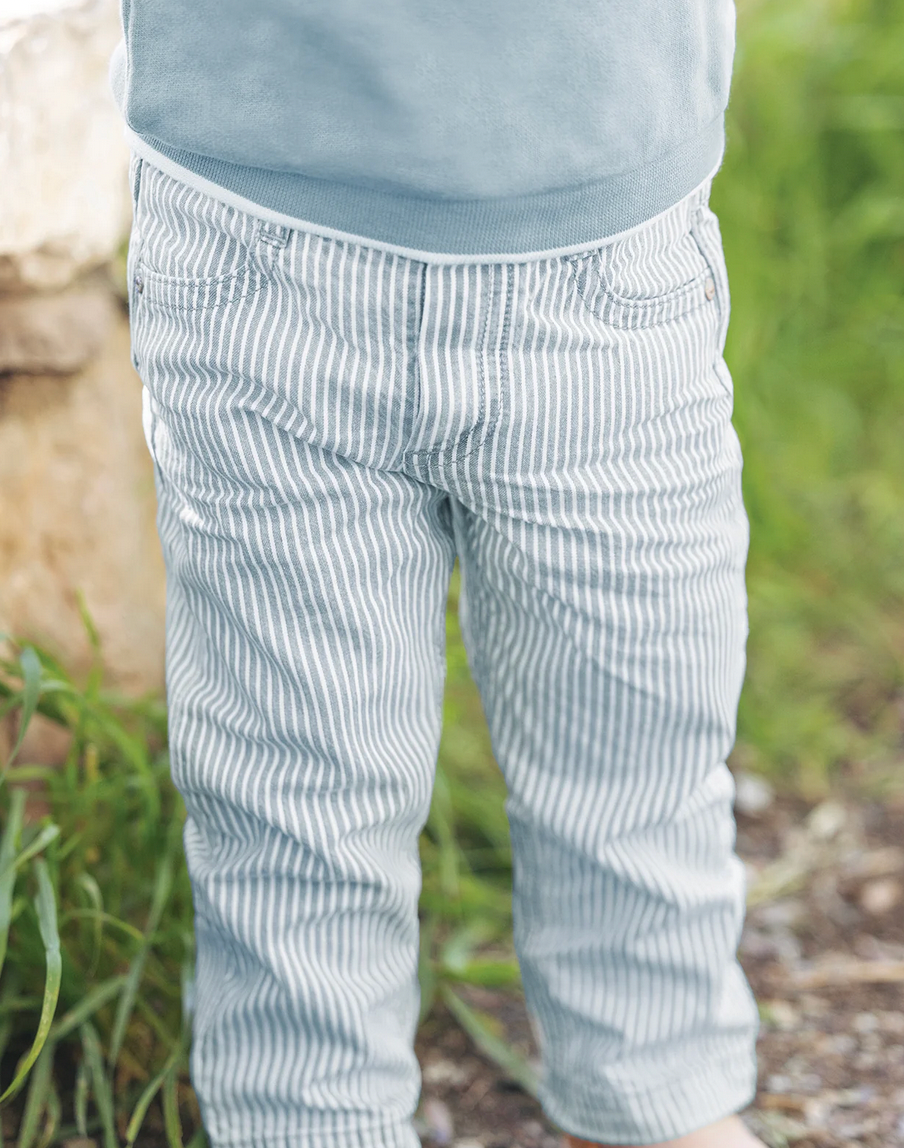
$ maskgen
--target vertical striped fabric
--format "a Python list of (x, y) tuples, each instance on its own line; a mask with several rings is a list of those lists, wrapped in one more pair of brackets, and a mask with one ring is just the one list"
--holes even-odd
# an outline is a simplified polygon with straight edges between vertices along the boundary
[(446, 591), (456, 554), (462, 571), (461, 624), (507, 790), (513, 851), (515, 940), (544, 1062), (542, 1105), (560, 1128), (588, 1139), (638, 1145), (675, 1137), (744, 1108), (755, 1096), (758, 1008), (736, 957), (745, 908), (745, 870), (735, 851), (734, 782), (726, 765), (745, 666), (747, 521), (741, 496), (741, 451), (731, 421), (733, 384), (722, 355), (730, 304), (718, 219), (708, 206), (710, 183), (630, 235), (573, 256), (508, 263), (430, 264), (276, 225), (214, 200), (132, 157), (134, 221), (129, 253), (133, 361), (143, 381), (145, 432), (156, 470), (160, 535), (167, 565), (167, 666), (172, 774), (187, 807), (184, 845), (195, 898), (197, 957), (192, 1077), (213, 1148), (418, 1148), (412, 1121), (421, 1083), (412, 1045), (418, 1009), (418, 836), (427, 816), (443, 711)]

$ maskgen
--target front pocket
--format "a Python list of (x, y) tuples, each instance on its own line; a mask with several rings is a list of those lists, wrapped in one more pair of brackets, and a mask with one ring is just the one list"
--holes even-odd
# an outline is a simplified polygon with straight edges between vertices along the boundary
[(195, 311), (211, 309), (230, 304), (261, 289), (266, 283), (268, 277), (253, 257), (244, 264), (226, 274), (207, 279), (180, 278), (163, 275), (148, 268), (141, 258), (137, 262), (135, 288), (144, 303), (154, 303), (169, 311)]
[(711, 266), (697, 238), (692, 213), (683, 202), (673, 211), (628, 236), (590, 251), (569, 257), (577, 292), (592, 314), (609, 326), (622, 329), (654, 327), (675, 320), (697, 308), (707, 305), (713, 298), (715, 283)]
[(140, 194), (136, 198), (136, 225), (141, 237), (140, 253), (135, 261), (133, 287), (140, 305), (154, 304), (171, 311), (200, 311), (227, 305), (261, 289), (266, 283), (266, 269), (258, 256), (262, 220), (177, 180), (146, 161), (141, 168)]

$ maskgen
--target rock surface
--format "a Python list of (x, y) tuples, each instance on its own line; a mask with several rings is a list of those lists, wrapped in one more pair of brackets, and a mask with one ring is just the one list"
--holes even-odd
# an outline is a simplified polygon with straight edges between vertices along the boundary
[(117, 0), (1, 0), (0, 5), (0, 213), (0, 292), (54, 289), (64, 286), (86, 269), (107, 262), (128, 233), (132, 208), (128, 185), (128, 148), (108, 80), (110, 57), (121, 32)]
[(69, 373), (79, 370), (102, 346), (117, 312), (115, 301), (108, 288), (84, 286), (50, 294), (45, 293), (17, 296), (0, 296), (0, 373)]
[(74, 672), (86, 671), (90, 663), (90, 645), (79, 613), (77, 593), (80, 589), (99, 633), (109, 686), (131, 693), (163, 689), (165, 573), (155, 526), (156, 503), (151, 462), (144, 440), (141, 416), (141, 383), (131, 364), (128, 319), (119, 311), (99, 352), (83, 370), (71, 375), (9, 375), (0, 380), (0, 631), (43, 644)]

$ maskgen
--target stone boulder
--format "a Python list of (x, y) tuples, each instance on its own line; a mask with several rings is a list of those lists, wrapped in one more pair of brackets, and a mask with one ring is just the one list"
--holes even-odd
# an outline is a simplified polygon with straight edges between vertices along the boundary
[(121, 33), (118, 0), (0, 0), (0, 292), (58, 289), (87, 269), (108, 262), (129, 232), (132, 206), (128, 186), (128, 151), (121, 118), (109, 87), (109, 61)]
[(102, 284), (92, 287), (70, 288), (62, 292), (0, 297), (0, 375), (7, 373), (70, 373), (79, 370), (102, 347), (117, 310), (115, 298), (109, 289)]
[(108, 686), (133, 695), (164, 688), (165, 571), (155, 524), (156, 504), (151, 460), (144, 439), (141, 414), (141, 381), (131, 365), (128, 317), (117, 307), (104, 340), (95, 356), (74, 374), (12, 374), (0, 377), (0, 632), (43, 644), (77, 675), (88, 670), (92, 651), (79, 611), (77, 595), (80, 591), (99, 633)]

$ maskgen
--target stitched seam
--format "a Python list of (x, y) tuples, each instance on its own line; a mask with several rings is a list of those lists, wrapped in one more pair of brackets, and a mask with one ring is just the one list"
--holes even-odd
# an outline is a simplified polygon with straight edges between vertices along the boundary
[(673, 302), (683, 302), (686, 296), (694, 293), (705, 281), (707, 277), (714, 274), (707, 254), (700, 242), (696, 229), (696, 209), (692, 208), (690, 214), (690, 222), (688, 233), (696, 249), (697, 253), (703, 260), (705, 268), (686, 284), (674, 290), (643, 298), (631, 298), (620, 295), (613, 287), (606, 273), (607, 263), (598, 263), (593, 269), (599, 280), (606, 295), (622, 308), (641, 310), (648, 306)]
[(690, 225), (688, 232), (706, 266), (701, 272), (688, 282), (675, 290), (643, 298), (632, 298), (623, 296), (616, 291), (606, 273), (607, 261), (605, 255), (611, 245), (605, 244), (585, 254), (580, 253), (565, 257), (569, 264), (579, 294), (590, 312), (600, 318), (580, 287), (577, 276), (578, 270), (589, 267), (587, 273), (592, 274), (602, 290), (603, 297), (622, 309), (633, 313), (642, 312), (646, 309), (656, 309), (664, 304), (673, 302), (679, 305), (701, 288), (709, 275), (714, 275), (710, 260), (697, 235), (697, 213), (701, 210), (699, 196), (689, 204)]
[(720, 318), (720, 326), (725, 319), (723, 295), (721, 289), (721, 273), (717, 265), (718, 261), (715, 252), (711, 252), (707, 241), (699, 227), (699, 220), (695, 219), (692, 225), (692, 235), (709, 269), (709, 273), (716, 287), (714, 298)]
[[(251, 296), (264, 289), (265, 281), (253, 289), (225, 300), (200, 304), (193, 306), (186, 306), (173, 303), (158, 295), (152, 300), (161, 304), (167, 309), (172, 311), (195, 312), (215, 310)], [(142, 296), (146, 296), (146, 286)]]
[[(706, 1053), (689, 1066), (686, 1075), (678, 1080), (670, 1080), (657, 1085), (647, 1086), (639, 1085), (635, 1086), (621, 1085), (613, 1086), (613, 1095), (622, 1095), (633, 1098), (648, 1095), (655, 1095), (661, 1092), (672, 1091), (684, 1081), (697, 1079), (703, 1071), (711, 1071), (715, 1064), (721, 1067), (720, 1050), (716, 1049), (716, 1053)], [(738, 1067), (735, 1062), (731, 1062), (724, 1070), (724, 1078), (733, 1084), (747, 1082), (748, 1066)], [(553, 1094), (561, 1091), (556, 1085), (561, 1084), (571, 1085), (571, 1080), (550, 1073), (543, 1084), (553, 1100)], [(748, 1040), (745, 1036), (737, 1041)]]
[[(664, 300), (668, 302), (674, 300), (679, 303), (685, 302), (688, 297), (692, 298), (696, 292), (702, 294), (701, 287), (707, 277), (705, 273), (679, 292), (675, 294), (652, 297), (642, 301), (623, 301), (616, 295), (608, 291), (605, 283), (597, 271), (597, 275), (603, 289), (604, 305), (607, 300), (612, 302), (615, 306), (628, 310), (634, 316), (642, 314), (645, 308), (653, 312), (658, 307), (662, 307)], [(623, 324), (603, 317), (601, 308), (589, 301), (578, 277), (578, 267), (571, 262), (570, 269), (574, 287), (586, 310), (592, 317), (614, 329), (639, 329), (627, 327)], [(705, 306), (708, 302), (704, 296), (693, 305), (685, 307), (662, 321), (666, 322), (673, 321)]]
[[(508, 346), (514, 287), (514, 278), (511, 274), (507, 275), (505, 308), (504, 309), (500, 342), (500, 350), (502, 357), (502, 365), (500, 371), (504, 390), (509, 379), (507, 350)], [(486, 442), (501, 419), (501, 400), (495, 415), (486, 428), (486, 432), (478, 443), (474, 444), (465, 454), (459, 456), (459, 461), (473, 453)], [(485, 364), (482, 369), (482, 380), (485, 394), (487, 393), (486, 378), (486, 369)]]
[[(477, 357), (480, 382), (480, 394), (477, 424), (461, 435), (452, 443), (409, 453), (406, 457), (411, 460), (424, 461), (428, 462), (442, 455), (454, 452), (460, 444), (468, 441), (468, 439), (482, 429), (483, 433), (477, 442), (470, 443), (467, 450), (458, 456), (459, 462), (478, 449), (488, 438), (498, 423), (501, 412), (497, 411), (493, 419), (484, 427), (479, 426), (486, 409), (487, 377), (485, 354), (481, 354)], [(487, 306), (482, 318), (478, 343), (485, 352), (484, 344), (489, 321), (491, 306)], [(504, 346), (509, 310), (509, 298), (511, 291), (511, 277), (508, 277), (506, 306), (503, 321), (503, 344)]]
[(288, 236), (282, 238), (266, 234), (262, 230), (262, 226), (266, 221), (258, 219), (255, 224), (249, 246), (251, 251), (245, 262), (231, 271), (220, 275), (207, 277), (183, 276), (171, 276), (145, 266), (140, 269), (145, 282), (154, 282), (175, 288), (190, 287), (204, 287), (227, 283), (231, 280), (249, 272), (254, 269), (257, 263), (254, 252), (259, 243), (264, 242), (277, 249), (283, 246)]
[[(429, 463), (433, 459), (455, 450), (459, 443), (466, 442), (481, 429), (486, 431), (479, 442), (471, 444), (469, 450), (459, 457), (466, 458), (472, 451), (476, 450), (489, 433), (492, 427), (481, 427), (480, 423), (486, 409), (486, 366), (483, 354), (477, 356), (480, 382), (480, 399), (478, 405), (477, 424), (458, 436), (453, 443), (440, 443), (439, 447), (433, 447), (429, 449), (411, 451), (408, 457), (412, 459), (425, 460)], [(489, 312), (493, 305), (489, 303), (480, 319), (480, 333), (478, 337), (478, 347), (485, 351), (484, 343), (489, 322)]]
[(681, 301), (687, 295), (691, 294), (702, 285), (710, 272), (707, 270), (700, 272), (695, 278), (676, 290), (657, 295), (640, 298), (631, 298), (622, 296), (610, 286), (610, 281), (605, 278), (601, 269), (596, 272), (606, 296), (623, 308), (642, 310), (646, 307), (652, 305), (658, 305), (672, 301)]
[(722, 271), (717, 267), (718, 259), (718, 251), (710, 252), (707, 240), (700, 227), (702, 220), (704, 209), (714, 216), (715, 214), (704, 204), (698, 210), (699, 214), (693, 219), (692, 234), (709, 267), (716, 289), (713, 301), (716, 305), (718, 318), (716, 355), (713, 363), (723, 391), (734, 402), (733, 388), (723, 375), (723, 371), (719, 369), (719, 361), (722, 357), (718, 344), (727, 336), (730, 314), (722, 289)]
[[(273, 1144), (292, 1146), (303, 1143), (306, 1145), (310, 1143), (309, 1137), (305, 1135), (300, 1136), (284, 1135), (273, 1137), (261, 1132), (261, 1134), (254, 1134), (249, 1138), (224, 1140), (213, 1137), (214, 1143), (220, 1148), (254, 1148), (258, 1145)], [(367, 1125), (337, 1133), (317, 1133), (314, 1137), (314, 1143), (327, 1142), (332, 1145), (341, 1139), (351, 1136), (359, 1139), (362, 1135), (373, 1136), (389, 1135), (394, 1138), (397, 1132), (401, 1132), (404, 1126), (385, 1122), (377, 1124)]]
[(146, 282), (151, 282), (176, 288), (187, 287), (204, 287), (227, 283), (231, 280), (247, 273), (255, 267), (255, 260), (250, 257), (245, 263), (231, 271), (222, 275), (209, 277), (184, 277), (170, 276), (143, 266), (141, 271)]

